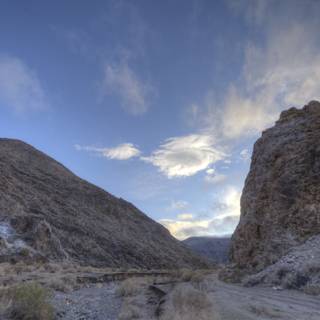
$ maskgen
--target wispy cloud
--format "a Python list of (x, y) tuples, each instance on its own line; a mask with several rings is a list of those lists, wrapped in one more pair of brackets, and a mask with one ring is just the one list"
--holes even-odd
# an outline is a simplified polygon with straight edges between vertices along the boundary
[(145, 113), (148, 109), (150, 105), (150, 102), (153, 89), (150, 84), (141, 80), (137, 75), (133, 69), (129, 66), (127, 62), (122, 62), (118, 64), (105, 64), (103, 87), (105, 91), (105, 94), (114, 94), (120, 98), (122, 107), (130, 114), (137, 115)]
[(177, 218), (179, 219), (177, 220), (191, 220), (193, 219), (193, 215), (189, 213), (181, 213), (183, 214), (178, 214)]
[(248, 149), (246, 148), (244, 149), (240, 152), (240, 156), (241, 160), (245, 161), (249, 161), (251, 156), (251, 155)]
[(176, 201), (172, 201), (170, 205), (167, 209), (170, 211), (185, 210), (189, 205), (190, 204), (186, 201), (182, 200), (178, 200)]
[(138, 157), (141, 153), (140, 150), (131, 143), (124, 143), (112, 148), (100, 148), (92, 146), (85, 146), (75, 145), (76, 150), (81, 151), (87, 151), (96, 153), (100, 155), (109, 159), (122, 160), (127, 160), (134, 157)]
[(46, 109), (48, 106), (48, 102), (43, 88), (35, 71), (26, 65), (23, 61), (18, 58), (4, 55), (0, 55), (0, 101), (6, 106), (13, 109), (16, 113), (21, 113), (29, 111), (34, 111)]
[[(229, 0), (232, 9), (243, 16), (249, 27), (255, 28), (260, 36), (253, 41), (251, 37), (244, 46), (244, 59), (241, 73), (239, 78), (229, 84), (226, 88), (224, 97), (218, 101), (210, 90), (205, 98), (201, 109), (197, 103), (197, 119), (200, 123), (201, 129), (205, 128), (209, 132), (213, 132), (224, 141), (236, 141), (242, 138), (255, 135), (271, 125), (278, 117), (281, 110), (293, 106), (301, 106), (312, 100), (320, 100), (320, 60), (318, 31), (320, 27), (319, 19), (316, 13), (320, 11), (320, 1), (310, 1), (305, 5), (301, 5), (301, 1), (292, 0), (288, 1), (257, 1), (249, 0), (239, 1)], [(291, 17), (286, 20), (282, 16)], [(190, 118), (194, 117), (194, 113)]]
[(152, 164), (156, 167), (169, 178), (187, 176), (191, 176), (199, 172), (208, 168), (212, 164), (224, 158), (225, 154), (222, 150), (217, 148), (215, 145), (213, 137), (208, 135), (194, 134), (185, 136), (170, 138), (155, 151), (148, 157), (142, 157), (143, 160)]
[(205, 177), (205, 182), (209, 184), (218, 184), (224, 182), (227, 178), (227, 176), (226, 175), (215, 172), (211, 173), (207, 173)]
[(212, 213), (212, 216), (204, 219), (191, 214), (183, 215), (178, 215), (176, 219), (163, 219), (158, 222), (162, 223), (177, 239), (184, 239), (190, 236), (203, 236), (214, 235), (219, 236), (231, 234), (235, 228), (239, 220), (240, 210), (240, 198), (241, 194), (239, 190), (233, 187), (228, 187), (224, 192), (219, 203), (216, 205), (217, 209), (215, 213)]

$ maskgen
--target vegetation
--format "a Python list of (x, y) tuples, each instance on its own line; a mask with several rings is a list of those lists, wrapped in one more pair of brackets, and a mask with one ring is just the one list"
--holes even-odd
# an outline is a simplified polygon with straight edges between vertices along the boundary
[(51, 304), (50, 305), (51, 292), (47, 289), (36, 283), (29, 283), (16, 286), (10, 289), (8, 293), (11, 299), (11, 305), (9, 311), (11, 318), (15, 320), (54, 320), (54, 310)]
[(120, 296), (125, 297), (137, 295), (142, 289), (144, 287), (148, 284), (148, 283), (147, 279), (141, 278), (128, 278), (121, 283), (117, 290), (117, 294)]
[(171, 294), (167, 302), (160, 320), (193, 320), (195, 319), (200, 320), (213, 320), (218, 319), (217, 315), (214, 311), (213, 305), (209, 298), (207, 293), (196, 289), (190, 284), (184, 284), (176, 287)]

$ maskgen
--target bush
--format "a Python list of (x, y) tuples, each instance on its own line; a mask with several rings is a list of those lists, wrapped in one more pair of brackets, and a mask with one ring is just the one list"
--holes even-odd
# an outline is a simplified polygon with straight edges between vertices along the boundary
[(312, 295), (320, 295), (320, 284), (307, 284), (303, 289), (304, 293)]
[(202, 291), (195, 289), (192, 285), (188, 284), (184, 284), (176, 287), (171, 294), (164, 308), (163, 313), (160, 318), (162, 320), (195, 320), (193, 319), (202, 320), (212, 320), (219, 319), (219, 317), (215, 311), (214, 312), (213, 304), (206, 293)]
[(125, 280), (124, 280), (117, 289), (116, 294), (117, 292), (117, 295), (125, 297), (132, 296), (139, 294), (143, 288), (144, 287), (148, 285), (150, 281), (150, 279), (142, 278), (129, 278)]
[(20, 255), (24, 257), (29, 257), (30, 255), (30, 250), (27, 248), (22, 248), (20, 251)]
[(122, 308), (119, 315), (119, 320), (128, 320), (137, 319), (141, 319), (141, 308), (138, 307), (140, 306), (137, 306), (131, 303), (125, 302), (122, 306)]
[(15, 287), (10, 290), (9, 294), (12, 300), (12, 305), (10, 309), (10, 315), (12, 319), (17, 320), (54, 320), (54, 310), (52, 306), (49, 301), (51, 297), (51, 291), (43, 287), (36, 283), (29, 283), (27, 284), (23, 284)]

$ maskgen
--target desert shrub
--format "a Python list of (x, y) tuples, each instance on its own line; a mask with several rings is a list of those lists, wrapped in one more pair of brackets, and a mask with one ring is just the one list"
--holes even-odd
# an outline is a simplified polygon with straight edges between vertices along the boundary
[(317, 262), (312, 262), (314, 261), (306, 263), (304, 269), (304, 273), (309, 274), (315, 274), (320, 273), (320, 264)]
[(52, 306), (49, 301), (51, 297), (51, 292), (47, 289), (43, 287), (36, 283), (29, 283), (27, 284), (23, 284), (15, 287), (10, 290), (9, 294), (12, 300), (12, 304), (10, 308), (10, 315), (12, 319), (17, 320), (54, 320), (54, 311)]
[(117, 295), (125, 297), (130, 296), (136, 295), (137, 294), (141, 291), (142, 287), (146, 285), (147, 283), (148, 282), (144, 279), (133, 278), (129, 278), (125, 280), (124, 280), (117, 289), (117, 292), (116, 290)]
[(283, 266), (279, 268), (276, 272), (276, 274), (278, 279), (281, 280), (285, 277), (291, 272), (293, 271), (287, 266)]
[(308, 276), (303, 274), (292, 272), (293, 273), (288, 273), (282, 282), (283, 287), (287, 289), (299, 289), (305, 286), (306, 286), (310, 279)]
[(20, 253), (21, 256), (25, 257), (29, 257), (30, 255), (30, 250), (29, 249), (24, 247), (24, 248), (21, 249), (19, 253)]
[(218, 274), (218, 279), (227, 283), (241, 283), (244, 278), (248, 273), (246, 269), (241, 269), (234, 266), (227, 266), (223, 268), (222, 268)]
[(141, 308), (138, 307), (140, 306), (137, 306), (131, 303), (127, 302), (123, 303), (120, 313), (118, 317), (118, 320), (126, 320), (137, 319), (141, 319)]
[(304, 293), (312, 295), (320, 295), (320, 284), (307, 284), (303, 289)]
[(7, 289), (2, 287), (0, 290), (0, 319), (2, 319), (8, 312), (12, 304), (12, 298), (10, 298), (8, 294), (8, 290)]
[(180, 277), (181, 281), (185, 281), (186, 282), (191, 281), (192, 278), (194, 274), (194, 271), (193, 270), (183, 269), (181, 272), (181, 273)]
[(219, 319), (217, 314), (218, 313), (214, 312), (213, 304), (206, 293), (202, 291), (196, 290), (193, 286), (189, 285), (182, 285), (175, 288), (171, 294), (167, 302), (163, 313), (160, 318), (162, 320), (195, 320), (193, 319), (202, 320), (212, 320)]
[(61, 266), (57, 264), (53, 263), (47, 263), (45, 264), (44, 265), (44, 271), (45, 271), (49, 273), (57, 273), (57, 272), (61, 271)]

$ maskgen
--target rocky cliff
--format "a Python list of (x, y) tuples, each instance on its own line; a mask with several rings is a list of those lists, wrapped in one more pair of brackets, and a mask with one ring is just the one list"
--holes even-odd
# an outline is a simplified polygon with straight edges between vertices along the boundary
[(27, 144), (20, 141), (7, 139), (0, 139), (0, 261), (22, 258), (52, 260), (70, 260), (85, 265), (117, 267), (164, 268), (205, 266), (206, 264), (193, 254), (183, 245), (169, 234), (165, 228), (148, 217), (127, 201), (115, 197), (101, 189), (79, 178), (59, 163)]
[(312, 101), (301, 109), (292, 108), (281, 113), (280, 119), (276, 122), (275, 126), (263, 132), (262, 137), (255, 142), (250, 171), (246, 179), (241, 200), (241, 215), (240, 222), (232, 238), (231, 259), (237, 266), (258, 271), (274, 263), (287, 254), (291, 248), (303, 244), (312, 236), (320, 234), (320, 102)]

